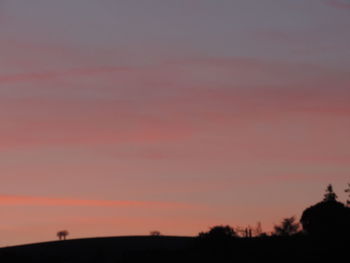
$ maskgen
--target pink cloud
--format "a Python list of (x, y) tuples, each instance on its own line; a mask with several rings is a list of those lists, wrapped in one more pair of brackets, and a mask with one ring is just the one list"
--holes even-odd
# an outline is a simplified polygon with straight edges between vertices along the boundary
[[(113, 145), (121, 143), (143, 143), (172, 142), (186, 139), (191, 137), (194, 132), (190, 125), (186, 125), (186, 121), (176, 120), (169, 122), (159, 117), (157, 118), (129, 111), (119, 113), (112, 109), (112, 111), (98, 110), (88, 118), (80, 118), (72, 112), (72, 116), (59, 113), (52, 113), (52, 117), (48, 118), (45, 116), (37, 116), (31, 113), (28, 117), (14, 118), (2, 121), (2, 125), (7, 126), (0, 133), (1, 149), (35, 147), (53, 145)], [(42, 106), (38, 108), (48, 110), (52, 107), (62, 107), (54, 103), (49, 107)], [(66, 110), (75, 106), (69, 103), (65, 103)], [(26, 104), (22, 102), (20, 107), (29, 107), (33, 103)], [(86, 108), (86, 113), (88, 117), (91, 109)], [(36, 107), (34, 102), (33, 108)]]
[(75, 69), (64, 71), (58, 71), (31, 73), (27, 73), (8, 75), (0, 75), (0, 84), (4, 84), (22, 82), (38, 81), (43, 80), (47, 80), (62, 77), (79, 77), (88, 75), (89, 76), (97, 74), (111, 73), (120, 72), (124, 72), (130, 69), (126, 67), (100, 67), (98, 68), (87, 68)]
[(98, 207), (145, 207), (152, 208), (150, 207), (161, 208), (186, 208), (191, 205), (172, 202), (166, 202), (126, 201), (104, 200), (88, 200), (78, 199), (56, 198), (46, 197), (24, 196), (4, 195), (0, 195), (0, 206), (47, 206), (51, 207), (60, 206), (73, 207), (77, 206)]
[[(101, 83), (110, 83), (108, 87), (102, 89), (98, 86), (87, 89), (84, 84), (73, 89), (78, 91), (73, 98), (68, 95), (72, 87), (45, 86), (38, 83), (33, 94), (25, 95), (21, 93), (9, 98), (2, 96), (1, 105), (8, 110), (0, 113), (3, 128), (0, 132), (3, 148), (30, 146), (65, 145), (136, 143), (169, 143), (192, 140), (194, 135), (209, 133), (208, 124), (216, 124), (216, 129), (224, 128), (228, 130), (235, 126), (248, 125), (264, 120), (269, 125), (276, 126), (283, 118), (300, 116), (300, 122), (307, 116), (313, 116), (313, 124), (304, 123), (307, 127), (318, 124), (314, 131), (329, 121), (337, 123), (336, 118), (342, 118), (350, 114), (350, 108), (348, 101), (350, 94), (347, 89), (350, 80), (344, 72), (310, 65), (298, 65), (243, 58), (198, 58), (179, 62), (174, 61), (167, 64), (122, 71), (116, 76), (112, 69), (84, 69), (73, 71), (66, 74), (86, 74), (94, 80), (95, 74), (106, 73), (102, 79), (96, 79)], [(104, 97), (91, 100), (78, 96), (92, 90), (97, 93), (104, 93)], [(41, 92), (63, 90), (63, 97), (45, 96), (41, 97)], [(206, 71), (219, 70), (214, 80), (206, 80)], [(259, 84), (261, 77), (267, 80)], [(57, 76), (48, 74), (49, 79)], [(261, 134), (253, 140), (260, 140)], [(25, 80), (28, 76), (17, 78)], [(270, 84), (269, 79), (276, 79)], [(236, 135), (241, 129), (236, 128)], [(157, 158), (156, 154), (148, 157)], [(19, 90), (25, 89), (20, 85)]]

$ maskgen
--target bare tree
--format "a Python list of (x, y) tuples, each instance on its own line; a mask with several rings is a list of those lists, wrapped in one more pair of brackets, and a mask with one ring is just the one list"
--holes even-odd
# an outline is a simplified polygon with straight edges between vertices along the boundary
[(237, 235), (237, 236), (242, 237), (246, 237), (246, 229), (248, 228), (241, 226), (237, 226), (234, 228)]
[(253, 227), (249, 225), (246, 227), (239, 226), (235, 227), (235, 230), (238, 236), (245, 238), (251, 238), (255, 236), (260, 236), (262, 233), (262, 229), (261, 224), (259, 221), (256, 226), (257, 227)]
[(58, 240), (66, 240), (66, 238), (69, 234), (70, 233), (66, 230), (61, 230), (63, 231), (58, 231), (57, 234), (58, 238), (60, 239)]
[(257, 224), (254, 233), (255, 231), (255, 236), (261, 236), (263, 232), (261, 223), (260, 220)]

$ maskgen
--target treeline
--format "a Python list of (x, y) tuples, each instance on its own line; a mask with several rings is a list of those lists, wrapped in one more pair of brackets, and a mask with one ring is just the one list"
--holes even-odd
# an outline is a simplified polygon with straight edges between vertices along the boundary
[(350, 236), (350, 184), (348, 184), (348, 188), (344, 191), (349, 194), (349, 200), (343, 203), (337, 200), (337, 195), (334, 191), (332, 185), (328, 185), (323, 200), (305, 209), (301, 215), (300, 222), (297, 221), (295, 216), (284, 218), (279, 225), (274, 225), (274, 231), (270, 233), (263, 232), (259, 222), (255, 228), (249, 226), (245, 228), (239, 227), (234, 228), (228, 225), (222, 225), (211, 227), (209, 231), (205, 232), (200, 232), (198, 236), (199, 239), (224, 239), (244, 237), (245, 238), (279, 236), (286, 237), (298, 235), (320, 238), (344, 238)]
[[(302, 211), (299, 223), (294, 216), (283, 219), (279, 224), (274, 226), (273, 232), (269, 233), (263, 232), (259, 223), (254, 228), (250, 227), (232, 227), (228, 225), (220, 225), (211, 227), (208, 231), (199, 233), (195, 239), (191, 247), (174, 252), (164, 250), (154, 251), (149, 251), (144, 253), (131, 255), (125, 262), (138, 262), (142, 261), (163, 262), (213, 262), (217, 263), (224, 262), (268, 262), (272, 263), (307, 262), (345, 262), (349, 258), (348, 247), (350, 243), (350, 203), (348, 199), (344, 204), (337, 200), (337, 195), (334, 193), (332, 185), (329, 185), (321, 201), (307, 208)], [(345, 191), (350, 194), (350, 186)]]

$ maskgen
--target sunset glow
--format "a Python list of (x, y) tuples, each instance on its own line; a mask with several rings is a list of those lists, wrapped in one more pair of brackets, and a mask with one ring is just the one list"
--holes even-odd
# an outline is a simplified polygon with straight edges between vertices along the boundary
[(344, 192), (350, 173), (350, 1), (336, 0), (236, 0), (151, 0), (147, 1), (39, 0), (0, 0), (0, 208), (2, 215), (0, 226), (0, 246), (53, 240), (58, 229), (69, 229), (71, 238), (120, 235), (141, 235), (155, 229), (170, 235), (195, 235), (215, 224), (254, 225), (261, 221), (264, 231), (271, 231), (273, 224), (286, 216), (299, 216), (305, 207), (321, 200), (326, 186), (331, 182), (341, 201), (346, 199)]

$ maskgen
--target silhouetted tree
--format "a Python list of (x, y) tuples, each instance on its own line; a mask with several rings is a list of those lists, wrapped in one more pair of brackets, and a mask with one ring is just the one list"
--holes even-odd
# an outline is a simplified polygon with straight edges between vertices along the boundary
[(249, 225), (245, 230), (245, 237), (248, 238), (252, 238), (253, 234), (252, 233), (252, 229)]
[(69, 234), (70, 233), (66, 230), (62, 230), (64, 231), (59, 231), (58, 230), (57, 235), (59, 239), (60, 240), (66, 240), (66, 238)]
[(323, 236), (327, 237), (332, 236), (344, 236), (350, 233), (350, 208), (346, 207), (343, 203), (336, 201), (336, 195), (333, 190), (330, 184), (327, 188), (324, 200), (304, 210), (302, 214), (301, 221), (304, 231), (309, 234), (313, 236)]
[(161, 236), (161, 232), (156, 230), (155, 231), (151, 231), (150, 234), (152, 236)]
[(243, 226), (245, 227), (240, 226), (236, 226), (235, 229), (235, 233), (236, 231), (237, 236), (246, 238), (250, 238), (257, 235), (256, 233), (261, 230), (261, 225), (262, 224), (258, 223), (257, 228), (254, 228), (248, 225), (249, 226)]
[(329, 184), (326, 189), (326, 193), (324, 195), (324, 201), (336, 201), (337, 197), (338, 196), (334, 193), (333, 188), (331, 184)]
[(300, 227), (299, 223), (297, 223), (295, 218), (294, 216), (292, 217), (283, 219), (283, 220), (280, 225), (275, 225), (274, 228), (274, 234), (278, 236), (290, 236), (295, 234), (298, 233)]
[(269, 237), (269, 236), (266, 232), (262, 232), (258, 237), (265, 238)]
[(261, 222), (258, 222), (257, 224), (254, 232), (255, 236), (261, 236), (261, 235), (263, 232)]
[(228, 239), (233, 237), (237, 237), (237, 235), (234, 229), (230, 226), (229, 225), (223, 226), (219, 225), (221, 226), (217, 226), (211, 227), (209, 231), (207, 232), (203, 232), (199, 233), (199, 237), (202, 238), (213, 239), (217, 240), (224, 239)]
[(350, 206), (350, 183), (348, 183), (348, 187), (349, 188), (345, 189), (346, 194), (347, 192), (349, 196), (348, 197), (349, 199), (347, 201), (347, 205)]

